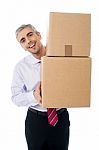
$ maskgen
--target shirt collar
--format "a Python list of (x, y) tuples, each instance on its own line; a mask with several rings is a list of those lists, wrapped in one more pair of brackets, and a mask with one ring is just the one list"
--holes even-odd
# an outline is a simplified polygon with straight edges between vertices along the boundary
[(36, 58), (31, 54), (26, 57), (26, 61), (30, 64), (34, 64), (33, 65), (41, 62), (41, 60)]

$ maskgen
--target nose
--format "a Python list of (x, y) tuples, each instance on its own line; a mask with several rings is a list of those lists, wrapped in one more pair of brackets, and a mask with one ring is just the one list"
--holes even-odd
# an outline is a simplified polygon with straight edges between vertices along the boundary
[(26, 41), (28, 45), (31, 41), (27, 36)]

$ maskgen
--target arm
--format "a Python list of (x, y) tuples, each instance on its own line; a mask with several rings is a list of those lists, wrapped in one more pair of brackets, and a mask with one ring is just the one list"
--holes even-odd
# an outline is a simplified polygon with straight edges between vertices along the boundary
[(33, 90), (35, 89), (33, 89), (30, 91), (28, 91), (26, 86), (21, 75), (20, 71), (16, 68), (15, 68), (13, 76), (12, 87), (11, 85), (12, 97), (12, 101), (18, 106), (32, 106), (30, 105), (34, 106), (38, 104), (37, 100), (36, 99), (33, 94)]

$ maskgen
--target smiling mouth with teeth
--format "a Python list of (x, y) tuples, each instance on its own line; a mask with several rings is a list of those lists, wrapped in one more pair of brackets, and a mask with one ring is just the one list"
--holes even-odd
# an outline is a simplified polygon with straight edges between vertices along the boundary
[(36, 42), (34, 43), (33, 44), (28, 47), (30, 48), (34, 48), (36, 44)]
[(31, 44), (33, 45), (29, 46), (29, 48), (33, 48), (35, 45), (36, 44)]

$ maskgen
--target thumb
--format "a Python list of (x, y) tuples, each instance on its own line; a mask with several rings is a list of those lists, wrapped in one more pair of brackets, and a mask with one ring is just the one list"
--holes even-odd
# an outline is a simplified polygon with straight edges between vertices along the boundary
[(41, 82), (39, 82), (36, 87), (36, 91), (40, 93), (41, 89)]

